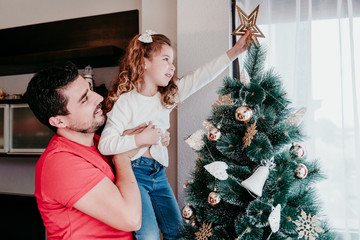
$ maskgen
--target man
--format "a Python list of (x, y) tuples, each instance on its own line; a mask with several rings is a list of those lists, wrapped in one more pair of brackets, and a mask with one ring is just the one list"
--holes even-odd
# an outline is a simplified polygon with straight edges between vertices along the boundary
[(113, 160), (114, 170), (110, 167), (112, 163), (98, 152), (97, 145), (99, 137), (93, 133), (106, 121), (101, 109), (102, 97), (90, 89), (87, 81), (79, 74), (75, 65), (69, 62), (63, 67), (54, 67), (38, 72), (30, 81), (25, 94), (28, 103), (37, 118), (56, 133), (36, 165), (35, 184), (35, 194), (40, 212), (47, 231), (48, 240), (57, 239), (132, 239), (132, 231), (139, 230), (141, 223), (141, 199), (137, 183), (130, 164), (130, 159), (137, 151), (115, 156)]

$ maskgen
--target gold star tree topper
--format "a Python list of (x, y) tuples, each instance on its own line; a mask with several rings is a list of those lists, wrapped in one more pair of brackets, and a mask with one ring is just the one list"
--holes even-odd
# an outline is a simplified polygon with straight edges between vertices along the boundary
[(236, 5), (240, 20), (240, 25), (236, 28), (232, 34), (233, 35), (241, 35), (239, 36), (245, 35), (245, 34), (249, 29), (251, 32), (247, 40), (247, 44), (253, 41), (257, 44), (259, 44), (257, 37), (266, 38), (256, 24), (259, 9), (259, 5), (254, 9), (250, 15), (247, 15), (240, 7)]

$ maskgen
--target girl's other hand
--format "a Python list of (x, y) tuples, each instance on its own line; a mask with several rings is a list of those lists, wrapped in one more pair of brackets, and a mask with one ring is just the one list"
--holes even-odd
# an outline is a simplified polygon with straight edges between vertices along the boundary
[(227, 54), (230, 60), (233, 61), (242, 53), (247, 49), (247, 43), (246, 45), (247, 39), (251, 31), (249, 29), (236, 43), (232, 48), (227, 51)]
[(166, 147), (169, 145), (170, 141), (170, 133), (167, 131), (166, 130), (164, 134), (162, 134), (161, 139), (161, 144)]

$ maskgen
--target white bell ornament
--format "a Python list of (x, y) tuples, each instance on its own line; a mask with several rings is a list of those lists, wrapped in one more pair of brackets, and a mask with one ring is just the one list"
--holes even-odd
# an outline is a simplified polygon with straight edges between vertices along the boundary
[(256, 170), (250, 177), (240, 183), (245, 188), (259, 197), (261, 197), (264, 184), (268, 177), (269, 173), (269, 167), (265, 166), (260, 166), (260, 167), (256, 169)]
[(274, 168), (275, 164), (273, 163), (273, 159), (269, 160), (263, 160), (263, 166), (258, 167), (255, 171), (250, 177), (240, 183), (245, 188), (259, 197), (261, 197), (262, 193), (263, 187), (267, 179), (269, 174), (269, 170)]

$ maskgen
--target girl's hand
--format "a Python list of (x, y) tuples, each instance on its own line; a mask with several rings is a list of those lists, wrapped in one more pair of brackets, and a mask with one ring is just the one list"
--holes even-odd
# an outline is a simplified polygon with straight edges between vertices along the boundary
[(162, 133), (161, 140), (161, 144), (166, 147), (169, 145), (170, 141), (170, 134), (167, 130), (163, 135)]
[(142, 132), (135, 135), (135, 142), (138, 147), (141, 147), (149, 145), (156, 145), (160, 142), (162, 134), (161, 129), (157, 128), (154, 127), (151, 122), (149, 124)]
[(231, 49), (228, 50), (227, 53), (228, 56), (231, 61), (235, 60), (237, 57), (247, 49), (247, 43), (246, 45), (247, 39), (251, 31), (249, 30), (248, 30), (245, 35), (242, 36)]

